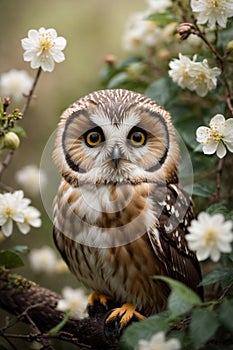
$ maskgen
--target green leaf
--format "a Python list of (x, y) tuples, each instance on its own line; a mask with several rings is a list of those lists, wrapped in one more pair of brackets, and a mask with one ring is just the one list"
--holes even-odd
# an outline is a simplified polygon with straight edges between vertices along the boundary
[(18, 136), (26, 138), (27, 137), (27, 133), (26, 132), (23, 128), (19, 126), (16, 126), (12, 128), (9, 130), (17, 134)]
[(124, 350), (134, 350), (136, 347), (140, 339), (150, 339), (154, 333), (161, 331), (166, 332), (167, 332), (169, 328), (169, 314), (166, 310), (165, 312), (160, 313), (150, 317), (144, 321), (143, 322), (135, 323), (128, 327), (123, 334), (120, 342), (119, 349)]
[(206, 209), (207, 212), (212, 215), (215, 214), (220, 213), (224, 215), (225, 217), (229, 212), (229, 211), (226, 206), (225, 204), (226, 203), (222, 201), (214, 204), (213, 204)]
[(175, 291), (178, 296), (185, 302), (191, 304), (192, 306), (201, 305), (202, 303), (201, 298), (191, 289), (182, 283), (176, 280), (170, 278), (166, 276), (153, 276), (153, 278), (161, 280), (167, 283), (173, 291)]
[(177, 85), (172, 82), (170, 78), (162, 78), (160, 79), (155, 81), (149, 85), (145, 91), (145, 95), (149, 97), (165, 107), (167, 107), (173, 98), (174, 98), (177, 91)]
[(192, 194), (198, 196), (202, 197), (207, 198), (211, 197), (213, 194), (213, 190), (206, 184), (195, 183), (193, 186), (193, 190)]
[(220, 305), (219, 310), (219, 318), (222, 324), (231, 331), (233, 331), (233, 324), (232, 320), (233, 312), (233, 300), (229, 300), (229, 301), (224, 302)]
[(23, 254), (27, 254), (29, 251), (29, 247), (24, 245), (18, 245), (13, 247), (14, 252)]
[(0, 253), (0, 266), (5, 266), (5, 268), (10, 269), (24, 266), (24, 265), (23, 261), (19, 255), (11, 251), (3, 251), (1, 252)]
[(7, 348), (2, 344), (0, 344), (0, 350), (9, 350), (9, 348)]
[(180, 294), (173, 290), (169, 296), (168, 301), (168, 308), (174, 316), (178, 316), (183, 315), (187, 313), (192, 309), (193, 305), (182, 298)]
[(129, 78), (129, 74), (125, 72), (121, 72), (117, 74), (109, 81), (108, 88), (110, 89), (114, 88), (118, 88), (121, 87), (122, 84), (126, 83)]
[(219, 324), (216, 313), (212, 310), (204, 309), (198, 308), (200, 309), (195, 309), (192, 314), (192, 317), (190, 327), (190, 337), (195, 349), (199, 349), (212, 337), (213, 337), (219, 326)]
[(60, 330), (61, 330), (68, 320), (70, 316), (71, 310), (69, 310), (71, 309), (67, 310), (64, 316), (64, 317), (61, 322), (60, 322), (48, 332), (49, 334), (53, 336), (57, 335)]
[(177, 18), (170, 12), (166, 12), (168, 13), (155, 13), (151, 15), (149, 15), (146, 19), (146, 20), (155, 21), (158, 26), (163, 28), (164, 27), (168, 24), (172, 22), (176, 22), (177, 20)]
[(233, 271), (232, 267), (223, 267), (225, 268), (220, 268), (212, 271), (203, 277), (202, 282), (198, 285), (203, 286), (210, 285), (215, 283), (220, 282), (230, 283), (233, 279)]

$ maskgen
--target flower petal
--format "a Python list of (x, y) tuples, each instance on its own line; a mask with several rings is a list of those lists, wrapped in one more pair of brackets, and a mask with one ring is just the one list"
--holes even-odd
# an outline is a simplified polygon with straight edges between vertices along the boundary
[(13, 223), (12, 219), (8, 219), (4, 225), (2, 225), (1, 229), (3, 234), (5, 237), (9, 237), (12, 233), (13, 229)]
[(210, 128), (203, 126), (199, 127), (196, 131), (196, 138), (198, 142), (202, 143), (206, 143), (208, 138), (209, 138), (210, 132)]
[(18, 228), (22, 234), (27, 234), (30, 230), (30, 226), (28, 224), (24, 223), (17, 223)]
[(226, 154), (227, 152), (225, 147), (223, 143), (221, 142), (218, 143), (217, 151), (217, 155), (219, 158), (223, 158)]
[(218, 147), (218, 145), (219, 143), (214, 141), (210, 141), (208, 144), (204, 144), (203, 147), (203, 153), (206, 154), (214, 154), (216, 151)]

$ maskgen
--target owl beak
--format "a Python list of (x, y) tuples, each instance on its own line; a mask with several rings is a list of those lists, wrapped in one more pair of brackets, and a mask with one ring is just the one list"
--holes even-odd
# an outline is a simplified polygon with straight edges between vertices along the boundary
[(118, 167), (121, 155), (120, 152), (119, 146), (114, 146), (111, 156), (112, 159), (114, 163), (116, 169)]

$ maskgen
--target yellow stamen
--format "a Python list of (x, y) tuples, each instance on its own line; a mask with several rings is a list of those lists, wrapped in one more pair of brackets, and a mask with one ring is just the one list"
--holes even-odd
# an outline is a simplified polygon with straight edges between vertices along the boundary
[(12, 208), (8, 207), (6, 208), (4, 213), (6, 217), (11, 217), (12, 213)]
[(40, 48), (41, 47), (43, 51), (46, 51), (55, 45), (55, 41), (54, 43), (52, 36), (48, 33), (49, 34), (41, 34), (40, 44)]
[(206, 236), (206, 241), (208, 245), (208, 243), (210, 244), (215, 242), (216, 240), (216, 232), (210, 229), (207, 233)]

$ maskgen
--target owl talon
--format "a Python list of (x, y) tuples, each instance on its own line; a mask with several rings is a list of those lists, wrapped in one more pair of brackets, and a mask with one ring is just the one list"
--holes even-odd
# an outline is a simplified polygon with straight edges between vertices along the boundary
[(103, 294), (96, 292), (95, 292), (91, 294), (88, 299), (88, 303), (90, 307), (95, 306), (93, 305), (97, 302), (106, 307), (107, 307), (108, 302), (111, 298)]
[(127, 326), (133, 322), (144, 320), (145, 318), (143, 315), (136, 311), (134, 305), (130, 304), (124, 304), (120, 307), (112, 310), (106, 315), (105, 322), (105, 334), (107, 338), (119, 338), (122, 332)]
[(96, 311), (96, 307), (99, 308), (99, 306), (105, 307), (103, 308), (106, 310), (110, 309), (108, 304), (111, 300), (111, 298), (103, 294), (96, 292), (94, 292), (89, 296), (88, 301), (87, 309), (89, 316), (92, 316)]

